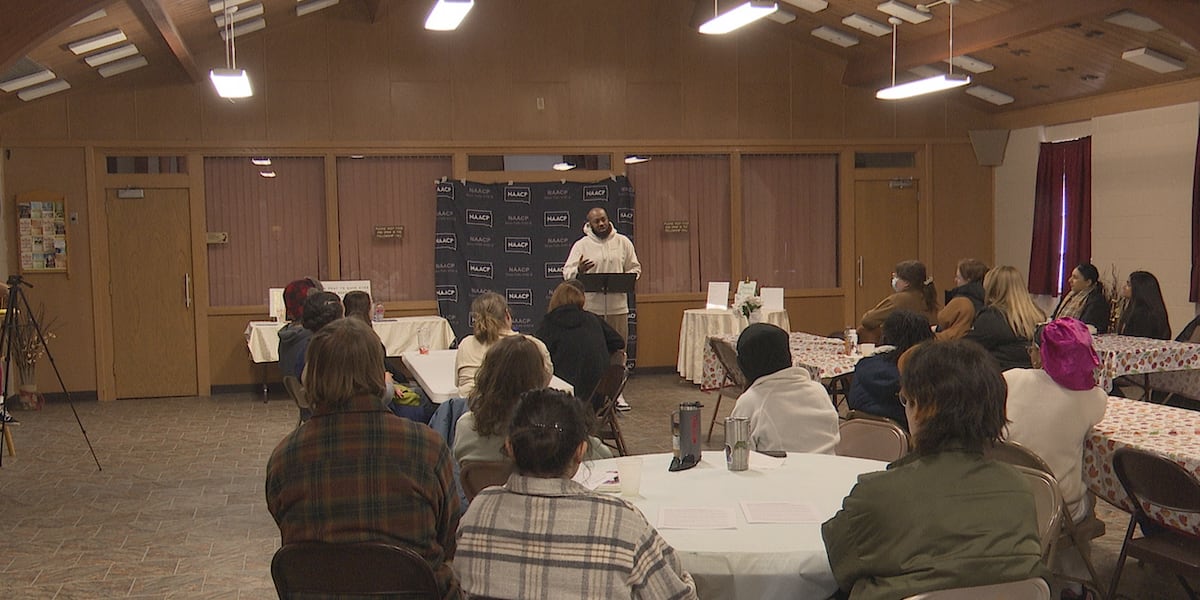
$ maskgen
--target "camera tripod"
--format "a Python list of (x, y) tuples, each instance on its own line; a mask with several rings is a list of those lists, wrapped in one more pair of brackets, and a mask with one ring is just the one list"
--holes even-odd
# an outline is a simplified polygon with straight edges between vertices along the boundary
[[(7, 308), (0, 331), (0, 348), (3, 352), (3, 376), (0, 382), (0, 397), (7, 399), (9, 394), (9, 383), (13, 358), (21, 350), (16, 333), (19, 327), (27, 326), (32, 328), (55, 374), (91, 454), (99, 470), (103, 470), (92, 445), (56, 364), (36, 317), (21, 286), (33, 288), (32, 285), (24, 281), (20, 275), (12, 275), (7, 280), (8, 289)], [(0, 439), (4, 437), (5, 429), (11, 426), (0, 418)], [(28, 321), (27, 325), (22, 325), (20, 316), (23, 311)], [(0, 467), (3, 462), (3, 453), (0, 451)]]

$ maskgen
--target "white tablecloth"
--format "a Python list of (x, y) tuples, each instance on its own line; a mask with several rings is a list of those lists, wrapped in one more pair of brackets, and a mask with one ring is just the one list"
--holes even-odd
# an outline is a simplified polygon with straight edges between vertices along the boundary
[[(449, 348), (454, 339), (453, 331), (446, 320), (439, 316), (418, 316), (386, 319), (372, 323), (374, 330), (378, 334), (386, 349), (387, 356), (398, 356), (406, 350), (416, 350), (418, 346), (418, 332), (423, 326), (430, 334), (430, 349), (442, 349)], [(244, 332), (253, 363), (278, 362), (278, 331), (283, 327), (283, 323), (272, 321), (251, 321)]]
[[(426, 393), (434, 403), (440, 404), (459, 395), (455, 375), (455, 362), (456, 350), (435, 350), (423, 355), (416, 351), (406, 351), (401, 354), (402, 360)], [(549, 387), (573, 393), (573, 386), (560, 378), (553, 376)]]
[[(659, 529), (659, 533), (677, 551), (686, 570), (696, 579), (700, 598), (758, 600), (778, 598), (825, 600), (838, 588), (829, 565), (819, 525), (834, 515), (861, 473), (886, 469), (884, 462), (828, 455), (790, 453), (778, 468), (757, 468), (753, 454), (750, 471), (728, 472), (723, 452), (705, 452), (700, 464), (689, 470), (675, 473), (667, 472), (671, 454), (645, 455), (640, 495), (630, 499), (657, 528), (662, 507), (727, 507), (735, 510), (737, 529), (718, 530)], [(801, 524), (748, 524), (739, 504), (743, 501), (788, 501), (811, 505), (820, 521)], [(581, 469), (616, 470), (615, 458), (582, 465)]]
[[(737, 335), (749, 325), (748, 321), (740, 312), (718, 309), (689, 309), (684, 312), (680, 333), (677, 363), (677, 369), (681, 376), (692, 382), (699, 382), (703, 374), (704, 352), (709, 335)], [(762, 310), (762, 321), (776, 325), (786, 331), (790, 331), (790, 321), (786, 310)]]

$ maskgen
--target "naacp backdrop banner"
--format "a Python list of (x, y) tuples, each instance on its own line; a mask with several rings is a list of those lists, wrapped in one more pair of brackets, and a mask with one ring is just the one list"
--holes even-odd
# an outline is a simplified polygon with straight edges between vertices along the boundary
[[(435, 285), (440, 314), (448, 320), (459, 340), (472, 332), (471, 301), (488, 290), (505, 296), (513, 317), (513, 329), (533, 335), (544, 315), (554, 288), (563, 281), (562, 268), (572, 246), (582, 236), (587, 212), (596, 207), (605, 208), (617, 231), (634, 241), (634, 192), (625, 176), (589, 183), (566, 182), (497, 184), (451, 181), (436, 183)], [(636, 306), (631, 293), (627, 350), (631, 362), (636, 356)]]

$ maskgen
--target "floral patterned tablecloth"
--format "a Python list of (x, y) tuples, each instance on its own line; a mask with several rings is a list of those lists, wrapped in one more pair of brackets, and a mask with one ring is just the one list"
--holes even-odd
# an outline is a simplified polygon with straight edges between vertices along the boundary
[(1200, 345), (1196, 344), (1109, 334), (1094, 337), (1094, 345), (1102, 363), (1096, 373), (1097, 384), (1103, 389), (1110, 390), (1114, 378), (1124, 375), (1150, 374), (1152, 387), (1176, 392), (1194, 398), (1200, 398)]
[[(710, 351), (707, 340), (711, 336), (732, 335), (736, 341), (737, 335), (749, 325), (749, 321), (741, 313), (727, 309), (690, 309), (685, 311), (681, 323), (677, 362), (677, 371), (684, 378), (692, 382), (700, 382), (705, 366), (704, 360)], [(786, 331), (791, 327), (787, 310), (769, 310), (763, 309), (761, 313), (762, 322), (773, 324)], [(725, 377), (722, 370), (721, 378)]]
[[(816, 379), (826, 380), (852, 372), (861, 356), (849, 356), (843, 353), (844, 345), (842, 340), (800, 332), (791, 332), (788, 337), (794, 366), (805, 366)], [(700, 382), (702, 390), (717, 389), (724, 379), (725, 371), (707, 343), (704, 348), (703, 363), (703, 372)], [(718, 336), (736, 345), (738, 336), (734, 335)]]
[[(1200, 413), (1194, 411), (1122, 398), (1113, 397), (1108, 400), (1106, 415), (1085, 441), (1083, 472), (1085, 484), (1097, 496), (1126, 511), (1132, 511), (1132, 506), (1112, 468), (1112, 455), (1118, 448), (1129, 447), (1156, 453), (1169, 458), (1187, 469), (1194, 476), (1200, 479)], [(1200, 514), (1178, 513), (1146, 505), (1148, 515), (1171, 526), (1200, 536)]]

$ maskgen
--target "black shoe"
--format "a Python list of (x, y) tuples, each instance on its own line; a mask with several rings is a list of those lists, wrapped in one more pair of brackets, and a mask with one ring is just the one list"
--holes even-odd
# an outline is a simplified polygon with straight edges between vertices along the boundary
[(19, 421), (15, 418), (6, 410), (0, 408), (0, 420), (7, 425), (12, 425), (19, 424)]

